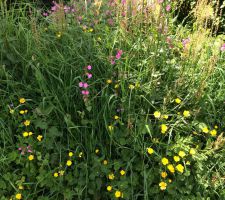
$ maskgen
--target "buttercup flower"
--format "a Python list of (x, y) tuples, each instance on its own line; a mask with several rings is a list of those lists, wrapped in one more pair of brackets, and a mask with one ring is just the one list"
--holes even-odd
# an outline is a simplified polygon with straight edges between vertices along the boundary
[(31, 136), (33, 135), (33, 132), (30, 132), (28, 133), (30, 137)]
[(159, 111), (155, 111), (154, 113), (154, 117), (158, 119), (160, 118), (161, 114)]
[(179, 151), (178, 155), (182, 158), (186, 156), (184, 155), (186, 155), (184, 151)]
[(100, 150), (98, 148), (97, 150), (96, 148), (95, 153), (98, 154)]
[(216, 136), (217, 134), (217, 130), (214, 129), (210, 131), (211, 136)]
[(68, 156), (71, 157), (73, 156), (73, 152), (69, 152)]
[(179, 162), (180, 161), (180, 157), (178, 156), (174, 156), (173, 158), (175, 162)]
[(107, 186), (107, 191), (110, 191), (108, 192), (112, 191), (112, 186)]
[(71, 166), (72, 165), (72, 161), (71, 160), (67, 160), (66, 164), (67, 166)]
[(120, 119), (119, 118), (119, 116), (115, 115), (114, 118), (116, 120)]
[(183, 116), (187, 118), (188, 117), (190, 117), (190, 112), (186, 110), (183, 112)]
[(171, 164), (170, 163), (167, 167), (170, 172), (173, 173), (175, 172), (175, 169), (173, 165)]
[(111, 180), (113, 180), (115, 177), (113, 173), (112, 173), (108, 175), (108, 178)]
[(147, 148), (148, 155), (149, 153), (150, 155), (154, 153), (154, 152), (153, 148), (149, 148), (151, 147)]
[(23, 122), (25, 126), (29, 126), (30, 125), (30, 121), (28, 120), (26, 120)]
[(168, 115), (164, 115), (162, 116), (164, 119), (168, 119), (170, 117)]
[(168, 184), (164, 182), (160, 182), (159, 185), (161, 190), (166, 190), (167, 185)]
[(110, 80), (109, 78), (106, 82), (108, 83), (106, 84), (111, 84), (112, 82), (111, 78)]
[(58, 177), (59, 175), (56, 171), (53, 175), (54, 177)]
[(28, 137), (29, 133), (27, 132), (23, 132), (23, 137)]
[(163, 165), (167, 165), (169, 162), (169, 160), (168, 159), (164, 157), (164, 159), (163, 157), (161, 161)]
[(132, 90), (136, 87), (134, 85), (130, 84), (129, 87), (130, 90)]
[(120, 170), (121, 177), (122, 176), (124, 176), (126, 172), (124, 170)]
[(179, 104), (181, 103), (181, 99), (177, 98), (176, 97), (175, 101), (178, 105)]
[(31, 161), (34, 159), (34, 155), (29, 155), (28, 159)]
[(107, 165), (108, 163), (107, 159), (106, 161), (105, 159), (103, 162), (104, 165)]
[(161, 176), (162, 178), (166, 178), (167, 177), (167, 173), (165, 172), (161, 172)]
[(196, 154), (196, 150), (193, 148), (191, 148), (189, 152), (190, 155), (192, 155)]
[(108, 129), (110, 132), (113, 131), (114, 128), (111, 124), (110, 126), (109, 124)]
[(20, 110), (19, 112), (20, 114), (24, 114), (26, 112), (24, 110)]
[(161, 133), (165, 134), (168, 129), (167, 125), (163, 124), (161, 126)]
[(25, 98), (20, 98), (19, 100), (20, 104), (24, 104), (26, 102)]
[(115, 197), (118, 198), (122, 197), (122, 192), (118, 190), (116, 191), (115, 192)]
[(210, 130), (206, 127), (203, 127), (202, 130), (203, 133), (208, 133), (209, 131)]
[(42, 135), (38, 135), (37, 138), (38, 141), (40, 142), (42, 140), (43, 136)]
[(15, 197), (16, 199), (21, 200), (22, 198), (22, 194), (21, 193), (17, 193)]
[(65, 172), (66, 171), (60, 170), (59, 173), (60, 176), (63, 176)]
[(24, 188), (24, 186), (23, 185), (19, 185), (18, 189), (21, 190), (25, 189)]
[(178, 172), (183, 173), (184, 172), (184, 168), (183, 165), (179, 164), (176, 166), (177, 171), (180, 171)]

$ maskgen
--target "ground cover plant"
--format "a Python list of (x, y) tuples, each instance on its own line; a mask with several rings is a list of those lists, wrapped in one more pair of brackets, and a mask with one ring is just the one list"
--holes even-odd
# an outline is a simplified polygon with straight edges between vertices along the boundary
[(129, 200), (154, 199), (210, 200), (225, 199), (225, 139), (224, 135), (225, 119), (225, 35), (214, 35), (214, 29), (210, 28), (211, 21), (219, 20), (213, 4), (205, 0), (198, 0), (192, 11), (192, 23), (185, 26), (176, 21), (176, 9), (179, 2), (166, 0), (150, 1), (80, 1), (53, 2), (51, 9), (39, 8), (35, 3), (19, 2), (10, 6), (1, 1), (0, 42), (1, 53), (0, 64), (0, 133), (0, 200), (33, 199), (44, 200), (55, 199), (76, 200), (125, 199)]

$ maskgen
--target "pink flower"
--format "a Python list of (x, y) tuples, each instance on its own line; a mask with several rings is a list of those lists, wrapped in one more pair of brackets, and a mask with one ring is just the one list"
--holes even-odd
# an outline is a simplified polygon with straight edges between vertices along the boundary
[(79, 87), (83, 87), (84, 85), (83, 81), (82, 83), (81, 81), (79, 84)]
[(88, 79), (92, 78), (92, 74), (91, 73), (87, 73), (87, 75)]
[(92, 68), (91, 64), (90, 66), (89, 64), (87, 67), (88, 70), (91, 70)]
[(83, 83), (83, 87), (86, 88), (89, 86), (88, 83)]
[(165, 1), (163, 0), (158, 0), (158, 3), (163, 3)]
[(65, 7), (64, 5), (64, 9), (65, 13), (68, 13), (70, 11), (70, 7), (66, 5)]
[(221, 51), (225, 51), (225, 42), (221, 47)]
[(114, 65), (115, 63), (115, 62), (114, 58), (111, 58), (111, 64)]
[(121, 2), (123, 5), (126, 4), (126, 0), (122, 0)]
[(87, 90), (82, 90), (82, 94), (85, 95), (89, 95), (89, 91)]
[(184, 49), (190, 41), (190, 39), (188, 37), (187, 39), (183, 39), (182, 42)]
[(122, 50), (118, 50), (116, 55), (116, 59), (120, 59), (123, 52)]
[(47, 17), (49, 14), (46, 12), (42, 13), (43, 16)]
[(166, 11), (169, 12), (171, 9), (171, 5), (167, 5), (166, 7)]

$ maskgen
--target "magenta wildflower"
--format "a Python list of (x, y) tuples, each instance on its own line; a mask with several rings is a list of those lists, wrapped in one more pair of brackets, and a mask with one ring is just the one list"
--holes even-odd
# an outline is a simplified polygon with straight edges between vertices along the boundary
[(225, 51), (225, 42), (221, 47), (221, 51)]
[(64, 5), (64, 12), (67, 13), (70, 11), (70, 7), (66, 5), (65, 7)]
[(83, 82), (80, 82), (79, 85), (79, 87), (83, 87), (84, 83), (83, 85)]
[(169, 12), (171, 9), (171, 5), (167, 5), (166, 7), (166, 11)]
[(87, 73), (87, 75), (88, 79), (92, 78), (92, 74), (91, 73)]
[(92, 68), (91, 64), (90, 66), (89, 64), (87, 67), (88, 70), (91, 70)]
[(49, 14), (46, 12), (42, 13), (43, 16), (47, 17)]
[(123, 52), (122, 50), (118, 50), (116, 55), (116, 59), (120, 59)]
[(83, 83), (83, 87), (86, 88), (88, 88), (89, 84), (88, 86), (88, 83)]
[(126, 4), (126, 0), (122, 0), (121, 2), (123, 5)]
[(89, 91), (87, 90), (82, 90), (82, 94), (85, 95), (89, 95)]
[(158, 3), (163, 3), (165, 1), (163, 0), (158, 0)]

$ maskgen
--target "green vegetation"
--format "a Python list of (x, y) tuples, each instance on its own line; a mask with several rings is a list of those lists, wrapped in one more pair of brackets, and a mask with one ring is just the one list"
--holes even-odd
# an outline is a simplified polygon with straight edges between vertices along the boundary
[(1, 3), (0, 33), (0, 128), (0, 200), (12, 199), (63, 200), (85, 200), (116, 199), (139, 200), (143, 199), (170, 200), (180, 199), (185, 200), (206, 200), (225, 199), (225, 138), (223, 134), (225, 125), (225, 35), (212, 36), (213, 31), (206, 25), (216, 17), (213, 7), (202, 0), (193, 9), (193, 26), (185, 27), (177, 24), (174, 14), (177, 3), (164, 0), (146, 5), (145, 3), (128, 8), (124, 1), (111, 1), (90, 3), (86, 1), (69, 2), (67, 6), (55, 3), (50, 14), (38, 9), (34, 5), (23, 2), (7, 11), (5, 3)]

